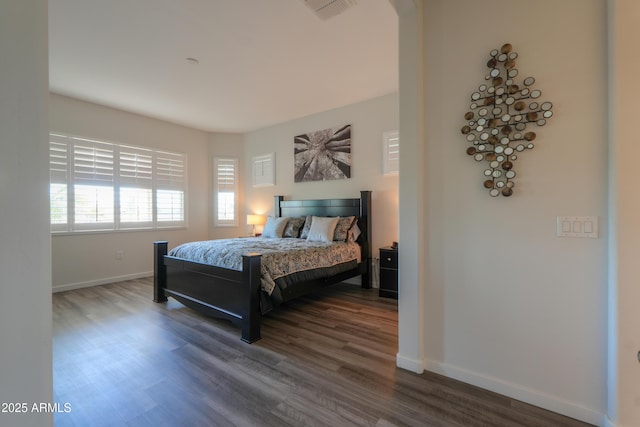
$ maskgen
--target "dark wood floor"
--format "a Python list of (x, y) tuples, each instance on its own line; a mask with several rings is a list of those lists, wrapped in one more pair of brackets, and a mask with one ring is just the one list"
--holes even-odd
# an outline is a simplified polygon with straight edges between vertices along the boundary
[(395, 354), (397, 350), (397, 306), (395, 301), (378, 298), (375, 291), (344, 284), (288, 304), (263, 319), (262, 340), (250, 345), (239, 340), (240, 331), (229, 322), (203, 317), (171, 299), (165, 304), (153, 304), (151, 279), (143, 279), (53, 294), (53, 361), (55, 402), (70, 403), (71, 412), (55, 414), (55, 426), (345, 426), (587, 426), (583, 423), (490, 392), (430, 373), (418, 375), (395, 367)]

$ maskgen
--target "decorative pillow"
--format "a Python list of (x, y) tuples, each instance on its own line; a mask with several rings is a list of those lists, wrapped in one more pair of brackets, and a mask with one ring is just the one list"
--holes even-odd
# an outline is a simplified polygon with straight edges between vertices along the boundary
[(346, 241), (348, 236), (347, 234), (353, 223), (355, 219), (355, 216), (350, 216), (348, 217), (338, 217), (339, 219), (336, 227), (334, 233), (333, 240), (338, 241)]
[(282, 237), (285, 228), (289, 219), (288, 217), (273, 217), (269, 216), (264, 227), (262, 235), (263, 237), (280, 238)]
[(305, 222), (304, 216), (299, 218), (290, 218), (285, 228), (283, 233), (283, 237), (298, 238), (300, 235), (300, 230)]
[(340, 218), (334, 217), (319, 217), (313, 216), (307, 239), (308, 241), (331, 242), (333, 241), (334, 232), (339, 219)]
[(305, 222), (303, 227), (300, 233), (300, 238), (303, 239), (307, 239), (309, 230), (311, 226), (312, 222), (312, 216), (306, 216)]
[(357, 223), (357, 221), (353, 222), (353, 226), (349, 229), (348, 234), (348, 241), (351, 242), (356, 242), (360, 235), (361, 235), (361, 231)]

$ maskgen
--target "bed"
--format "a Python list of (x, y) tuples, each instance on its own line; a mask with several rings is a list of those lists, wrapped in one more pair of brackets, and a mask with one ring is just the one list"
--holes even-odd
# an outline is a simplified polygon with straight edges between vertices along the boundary
[[(324, 277), (311, 278), (304, 274), (293, 274), (282, 278), (278, 277), (276, 281), (286, 281), (287, 285), (278, 291), (275, 297), (264, 290), (262, 253), (249, 251), (241, 256), (238, 264), (231, 267), (210, 264), (203, 260), (178, 256), (182, 253), (173, 249), (174, 254), (170, 255), (167, 241), (154, 241), (154, 290), (153, 301), (161, 303), (172, 297), (188, 307), (206, 315), (230, 320), (241, 328), (241, 340), (251, 343), (260, 339), (260, 320), (263, 314), (272, 307), (327, 286), (361, 275), (362, 288), (372, 287), (371, 202), (371, 191), (362, 191), (360, 198), (343, 199), (287, 200), (282, 196), (274, 196), (274, 217), (300, 218), (309, 216), (324, 217), (356, 217), (355, 223), (359, 232), (357, 243), (359, 254), (356, 261), (349, 261), (325, 272)], [(251, 247), (262, 247), (260, 238), (242, 238)], [(265, 264), (267, 256), (265, 251)]]

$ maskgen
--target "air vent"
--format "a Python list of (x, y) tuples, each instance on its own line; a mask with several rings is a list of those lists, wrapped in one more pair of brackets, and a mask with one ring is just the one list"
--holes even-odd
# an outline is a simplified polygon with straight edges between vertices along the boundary
[(304, 0), (305, 3), (320, 19), (325, 20), (340, 14), (357, 4), (355, 0)]

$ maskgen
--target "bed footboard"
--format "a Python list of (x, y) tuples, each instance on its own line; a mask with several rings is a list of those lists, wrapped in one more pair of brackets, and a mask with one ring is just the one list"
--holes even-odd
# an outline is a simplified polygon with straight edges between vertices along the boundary
[(168, 301), (167, 298), (163, 290), (166, 286), (167, 279), (166, 268), (164, 264), (164, 257), (168, 252), (168, 241), (157, 241), (153, 243), (154, 247), (154, 288), (153, 301), (157, 303)]
[(243, 341), (250, 343), (260, 339), (260, 291), (261, 287), (260, 274), (260, 254), (250, 253), (242, 257), (242, 272), (188, 261), (167, 256), (168, 243), (164, 241), (154, 242), (154, 301), (158, 303), (167, 301), (169, 295), (188, 307), (196, 310), (208, 316), (223, 318), (230, 320), (241, 327)]

